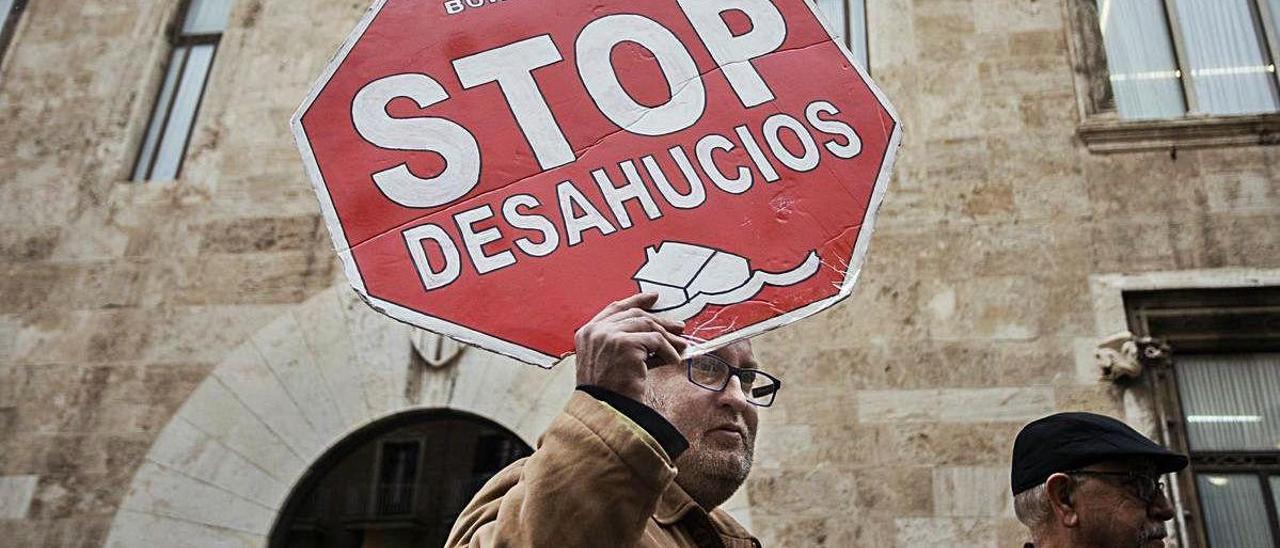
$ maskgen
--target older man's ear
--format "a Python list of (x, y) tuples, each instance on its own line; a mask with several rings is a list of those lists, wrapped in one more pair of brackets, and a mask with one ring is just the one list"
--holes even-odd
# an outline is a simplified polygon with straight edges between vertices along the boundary
[(1056, 520), (1065, 527), (1072, 528), (1079, 525), (1080, 517), (1074, 501), (1074, 493), (1075, 483), (1069, 475), (1057, 473), (1050, 476), (1046, 481), (1046, 497)]

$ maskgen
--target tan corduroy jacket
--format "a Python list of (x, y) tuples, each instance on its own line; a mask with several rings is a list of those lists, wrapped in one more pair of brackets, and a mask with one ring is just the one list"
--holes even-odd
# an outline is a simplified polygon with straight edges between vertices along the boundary
[(757, 548), (760, 543), (722, 509), (706, 512), (675, 482), (676, 470), (660, 444), (637, 424), (607, 404), (577, 390), (565, 408), (540, 439), (535, 453), (510, 465), (489, 481), (461, 513), (445, 546), (450, 547), (702, 547)]

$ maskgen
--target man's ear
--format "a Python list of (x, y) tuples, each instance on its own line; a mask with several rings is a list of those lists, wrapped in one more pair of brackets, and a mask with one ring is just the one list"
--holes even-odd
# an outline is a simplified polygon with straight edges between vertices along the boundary
[(1056, 520), (1064, 527), (1073, 528), (1079, 525), (1080, 518), (1075, 501), (1075, 481), (1066, 474), (1057, 473), (1050, 476), (1046, 481), (1046, 495), (1047, 501), (1054, 514)]

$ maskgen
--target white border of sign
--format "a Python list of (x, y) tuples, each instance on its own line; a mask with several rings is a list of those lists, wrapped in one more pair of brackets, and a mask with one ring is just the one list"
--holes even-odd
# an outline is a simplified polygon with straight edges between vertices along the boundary
[[(369, 295), (350, 249), (346, 247), (346, 237), (302, 125), (302, 116), (310, 107), (388, 0), (375, 0), (327, 66), (291, 119), (290, 125), (308, 175), (316, 193), (325, 221), (349, 282), (363, 300), (373, 308), (397, 320), (444, 335), (464, 343), (475, 345), (544, 368), (550, 368), (560, 361), (560, 357), (542, 353), (490, 335), (433, 317)], [(815, 6), (807, 0), (798, 0), (807, 6), (892, 119), (894, 124), (861, 228), (839, 292), (831, 297), (738, 330), (726, 335), (691, 345), (686, 353), (692, 355), (707, 352), (726, 345), (794, 322), (817, 313), (850, 296), (861, 271), (874, 227), (875, 218), (887, 188), (896, 154), (902, 139), (902, 122), (896, 111), (880, 89), (855, 59), (845, 44), (835, 37), (830, 24)]]

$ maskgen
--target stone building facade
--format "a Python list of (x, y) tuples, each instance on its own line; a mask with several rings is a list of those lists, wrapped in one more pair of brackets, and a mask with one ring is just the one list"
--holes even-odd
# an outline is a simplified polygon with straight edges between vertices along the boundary
[[(413, 410), (450, 409), (485, 418), (531, 445), (572, 388), (571, 364), (547, 372), (470, 349), (440, 369), (423, 364), (423, 350), (442, 344), (372, 312), (346, 287), (288, 129), (289, 115), (368, 4), (361, 0), (236, 0), (219, 44), (177, 181), (130, 181), (172, 44), (166, 32), (182, 9), (180, 1), (30, 0), (8, 21), (0, 75), (0, 476), (0, 537), (13, 546), (265, 546), (290, 495), (327, 451), (370, 424)], [(762, 420), (755, 469), (731, 507), (771, 546), (1018, 546), (1026, 535), (1012, 515), (1007, 474), (1012, 437), (1025, 422), (1062, 409), (1115, 414), (1159, 439), (1177, 444), (1154, 367), (1128, 383), (1101, 380), (1095, 353), (1102, 338), (1134, 327), (1133, 294), (1156, 291), (1280, 287), (1280, 171), (1271, 115), (1134, 123), (1114, 116), (1090, 0), (868, 0), (869, 68), (906, 122), (905, 140), (855, 296), (823, 314), (756, 339), (756, 353), (788, 386)], [(1179, 528), (1194, 546), (1197, 512), (1188, 510)]]

